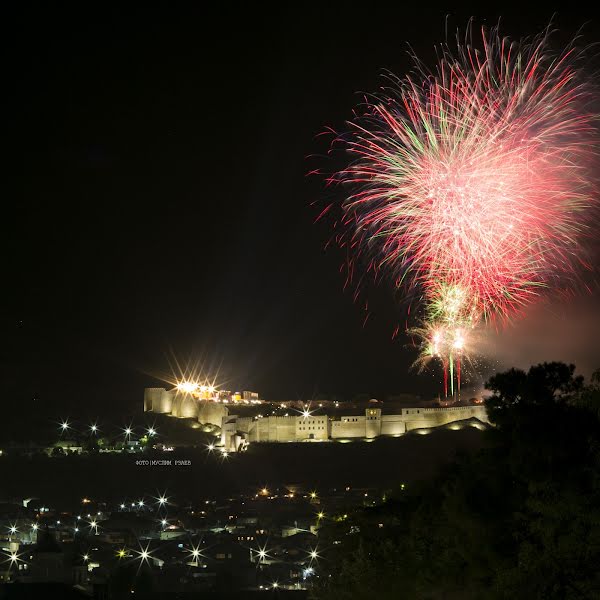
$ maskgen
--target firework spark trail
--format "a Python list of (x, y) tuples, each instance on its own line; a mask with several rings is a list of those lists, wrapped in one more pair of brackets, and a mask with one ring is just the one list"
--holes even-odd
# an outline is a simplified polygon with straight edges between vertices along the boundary
[[(332, 180), (350, 185), (353, 192), (342, 204), (344, 232), (337, 238), (353, 255), (369, 254), (369, 271), (386, 273), (397, 285), (424, 298), (424, 326), (414, 330), (422, 341), (423, 355), (439, 356), (450, 369), (459, 373), (465, 335), (483, 319), (505, 321), (558, 282), (567, 287), (575, 282), (580, 260), (579, 242), (596, 199), (587, 168), (594, 153), (595, 115), (587, 108), (592, 94), (579, 74), (578, 63), (582, 56), (570, 48), (559, 54), (550, 52), (547, 33), (529, 42), (511, 42), (494, 31), (482, 33), (483, 51), (458, 43), (455, 54), (445, 45), (435, 72), (426, 71), (416, 58), (417, 74), (392, 81), (385, 94), (364, 103), (348, 134), (338, 139), (355, 160)], [(352, 279), (356, 266), (353, 257), (347, 276)], [(434, 342), (432, 336), (441, 336), (443, 341)]]

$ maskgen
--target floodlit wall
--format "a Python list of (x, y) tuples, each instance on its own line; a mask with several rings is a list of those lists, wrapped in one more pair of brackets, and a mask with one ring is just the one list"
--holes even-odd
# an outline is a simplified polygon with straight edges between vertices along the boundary
[(368, 408), (365, 412), (365, 436), (368, 438), (373, 438), (377, 437), (381, 435), (382, 424), (381, 417), (381, 409)]
[(475, 406), (442, 407), (438, 408), (412, 408), (402, 409), (401, 413), (402, 417), (406, 424), (406, 431), (421, 428), (437, 427), (454, 421), (468, 419), (473, 417), (485, 422), (489, 422), (485, 408), (482, 404)]
[(194, 397), (190, 394), (185, 394), (181, 401), (179, 418), (198, 418), (198, 403)]
[(296, 422), (295, 435), (295, 440), (300, 441), (309, 439), (320, 440), (327, 440), (329, 437), (329, 418), (325, 415), (319, 415), (321, 416), (299, 417), (295, 417)]
[(179, 418), (198, 418), (198, 406), (197, 402), (191, 394), (181, 392), (175, 394), (172, 405), (172, 415)]
[(249, 417), (239, 418), (232, 416), (223, 418), (222, 440), (227, 449), (234, 449), (233, 437), (237, 434), (242, 434), (250, 442), (297, 442), (313, 439), (321, 440), (362, 438), (372, 439), (381, 435), (390, 436), (402, 435), (411, 430), (433, 428), (457, 421), (473, 418), (489, 423), (484, 405), (469, 405), (469, 406), (426, 408), (422, 407), (401, 409), (400, 414), (382, 415), (380, 409), (367, 408), (364, 415), (343, 416), (336, 420), (331, 420), (325, 415), (307, 417), (299, 416), (286, 417), (272, 416), (256, 419)]
[(153, 406), (159, 406), (161, 394), (164, 390), (164, 388), (146, 388), (144, 392), (144, 410), (145, 412), (154, 410)]
[(154, 412), (165, 413), (169, 413), (172, 411), (173, 399), (174, 394), (173, 391), (167, 390), (163, 390), (160, 399), (159, 404), (156, 409), (152, 408)]
[(289, 417), (281, 416), (271, 416), (259, 419), (256, 422), (259, 433), (260, 441), (285, 442), (296, 441), (296, 423), (297, 417), (293, 416)]
[(381, 418), (381, 435), (403, 435), (406, 431), (406, 424), (403, 419), (402, 415), (383, 415)]
[(346, 438), (362, 438), (366, 437), (366, 433), (365, 416), (342, 416), (339, 421), (332, 421), (331, 426), (331, 439)]
[(221, 429), (221, 443), (224, 449), (230, 451), (234, 450), (235, 438), (234, 440), (237, 430), (237, 424), (235, 416), (229, 417), (224, 417), (222, 422)]
[(172, 406), (171, 415), (175, 417), (179, 417), (182, 399), (182, 395), (178, 393), (175, 393), (172, 402)]
[(157, 413), (169, 413), (172, 411), (173, 393), (163, 388), (146, 388), (144, 392), (144, 411), (151, 411)]
[(249, 434), (256, 424), (256, 420), (252, 417), (239, 417), (236, 419), (237, 427), (237, 431), (244, 433)]
[(220, 427), (222, 422), (223, 417), (227, 417), (229, 414), (228, 408), (222, 404), (209, 401), (201, 401), (198, 405), (198, 422), (204, 424), (212, 424)]
[(242, 426), (248, 429), (248, 437), (249, 441), (262, 442), (283, 442), (296, 441), (296, 417), (271, 416), (260, 418), (248, 424), (244, 423)]

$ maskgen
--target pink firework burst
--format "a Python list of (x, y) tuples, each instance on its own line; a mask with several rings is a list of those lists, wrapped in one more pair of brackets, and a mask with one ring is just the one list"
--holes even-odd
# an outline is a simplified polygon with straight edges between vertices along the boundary
[[(589, 107), (592, 94), (578, 67), (582, 56), (571, 47), (560, 53), (550, 51), (547, 33), (531, 41), (511, 42), (494, 31), (482, 31), (481, 51), (459, 43), (454, 53), (444, 46), (435, 72), (425, 71), (417, 60), (417, 75), (392, 80), (392, 87), (363, 105), (348, 134), (337, 139), (355, 159), (333, 179), (353, 190), (342, 204), (344, 232), (339, 239), (355, 253), (369, 253), (374, 270), (388, 272), (397, 283), (419, 290), (424, 298), (426, 319), (439, 319), (447, 326), (472, 326), (481, 318), (509, 317), (546, 289), (571, 284), (582, 261), (580, 243), (597, 200), (589, 171), (596, 139), (595, 115)], [(459, 291), (465, 302), (444, 315), (444, 299), (448, 289)]]

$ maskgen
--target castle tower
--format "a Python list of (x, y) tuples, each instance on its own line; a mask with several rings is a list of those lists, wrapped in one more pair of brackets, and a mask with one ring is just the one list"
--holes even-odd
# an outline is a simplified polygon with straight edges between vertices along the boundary
[(157, 413), (170, 413), (172, 408), (173, 393), (172, 391), (168, 391), (164, 388), (146, 388), (144, 394), (144, 412), (151, 411)]
[(381, 409), (377, 408), (367, 408), (365, 411), (365, 438), (373, 438), (381, 436)]
[(198, 411), (198, 422), (202, 424), (212, 424), (221, 427), (223, 417), (227, 417), (229, 413), (228, 408), (222, 404), (210, 401), (200, 401)]
[(154, 408), (157, 404), (160, 399), (161, 395), (165, 388), (146, 388), (144, 392), (144, 412), (150, 411), (154, 411)]
[(198, 418), (198, 403), (191, 393), (179, 392), (175, 394), (172, 405), (172, 415), (179, 418)]
[(162, 389), (161, 395), (158, 407), (154, 409), (154, 412), (165, 413), (171, 413), (172, 409), (174, 392), (172, 390), (168, 390)]

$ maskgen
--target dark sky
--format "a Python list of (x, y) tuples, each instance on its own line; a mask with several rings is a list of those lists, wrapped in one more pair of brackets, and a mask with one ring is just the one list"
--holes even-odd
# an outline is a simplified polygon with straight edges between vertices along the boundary
[[(157, 382), (151, 375), (167, 372), (174, 361), (199, 363), (225, 387), (256, 389), (270, 399), (309, 397), (318, 392), (345, 394), (435, 391), (437, 376), (407, 372), (414, 356), (405, 339), (391, 341), (395, 324), (404, 322), (405, 310), (384, 285), (370, 292), (371, 318), (363, 328), (364, 313), (343, 288), (340, 251), (323, 249), (331, 233), (325, 225), (313, 224), (317, 209), (310, 204), (323, 196), (322, 181), (305, 177), (315, 163), (307, 156), (324, 152), (326, 145), (315, 137), (327, 126), (342, 127), (362, 92), (377, 89), (383, 68), (402, 74), (411, 66), (406, 55), (407, 42), (428, 62), (433, 56), (432, 44), (444, 40), (445, 16), (450, 13), (450, 31), (473, 15), (495, 25), (501, 12), (454, 11), (451, 5), (408, 12), (398, 3), (395, 13), (369, 4), (355, 11), (348, 2), (340, 9), (283, 8), (278, 12), (233, 7), (181, 12), (144, 8), (136, 12), (107, 11), (105, 4), (87, 4), (86, 12), (32, 7), (2, 14), (4, 159), (2, 362), (4, 400), (62, 408), (106, 403), (130, 407), (141, 401), (143, 387)], [(545, 13), (503, 13), (503, 31), (515, 37), (540, 31), (555, 11), (550, 6)], [(591, 14), (559, 12), (555, 19), (565, 40), (587, 21), (585, 41), (597, 41), (598, 23)]]

